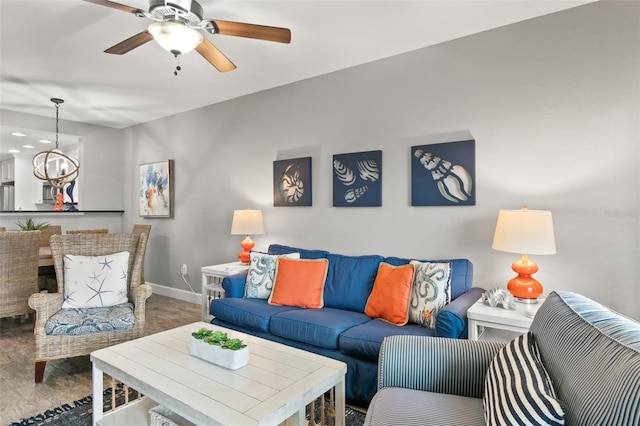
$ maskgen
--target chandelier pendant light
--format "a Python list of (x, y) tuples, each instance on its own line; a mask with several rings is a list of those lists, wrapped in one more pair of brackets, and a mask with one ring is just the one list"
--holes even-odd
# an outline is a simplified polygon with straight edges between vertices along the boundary
[(56, 132), (55, 149), (40, 152), (34, 156), (33, 160), (34, 174), (38, 179), (46, 181), (54, 188), (61, 189), (66, 185), (76, 180), (79, 174), (79, 161), (67, 155), (59, 150), (59, 112), (60, 104), (64, 103), (64, 99), (54, 98), (50, 100), (55, 104), (56, 110)]

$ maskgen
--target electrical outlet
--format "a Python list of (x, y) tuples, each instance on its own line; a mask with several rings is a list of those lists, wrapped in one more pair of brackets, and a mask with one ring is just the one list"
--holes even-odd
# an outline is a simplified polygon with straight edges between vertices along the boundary
[(187, 264), (182, 264), (180, 270), (181, 274), (187, 274), (188, 272), (187, 268)]

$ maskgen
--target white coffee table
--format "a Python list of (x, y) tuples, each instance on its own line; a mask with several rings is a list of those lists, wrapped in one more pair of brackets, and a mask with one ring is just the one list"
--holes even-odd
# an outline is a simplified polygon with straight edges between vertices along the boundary
[[(96, 351), (90, 355), (93, 366), (93, 425), (149, 424), (148, 408), (161, 404), (186, 419), (198, 425), (275, 425), (289, 419), (289, 423), (303, 425), (305, 420), (305, 406), (335, 386), (335, 398), (336, 426), (344, 425), (345, 407), (345, 384), (346, 364), (336, 360), (202, 322), (198, 322)], [(229, 336), (241, 338), (250, 348), (249, 364), (233, 372), (189, 355), (188, 342), (190, 335), (202, 327), (227, 332)], [(109, 412), (103, 413), (103, 372), (142, 393), (146, 397)]]
[(520, 334), (527, 333), (533, 320), (533, 316), (539, 307), (544, 301), (544, 299), (540, 299), (537, 304), (530, 304), (516, 303), (516, 310), (508, 310), (501, 307), (492, 307), (485, 304), (479, 300), (467, 310), (468, 325), (468, 336), (469, 340), (485, 340), (506, 342), (511, 340)]

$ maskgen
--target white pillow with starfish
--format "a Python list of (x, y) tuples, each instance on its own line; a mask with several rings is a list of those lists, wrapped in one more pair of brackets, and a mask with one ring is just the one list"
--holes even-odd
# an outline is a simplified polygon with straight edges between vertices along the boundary
[(129, 252), (124, 251), (119, 253), (97, 256), (65, 255), (63, 259), (64, 265), (64, 299), (62, 308), (87, 308), (112, 306), (128, 302), (127, 291)]

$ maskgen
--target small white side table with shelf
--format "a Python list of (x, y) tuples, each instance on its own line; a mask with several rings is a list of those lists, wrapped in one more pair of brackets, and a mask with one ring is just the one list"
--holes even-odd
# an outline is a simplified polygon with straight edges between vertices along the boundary
[(508, 310), (501, 307), (492, 307), (479, 300), (467, 310), (469, 340), (483, 340), (505, 342), (509, 341), (521, 334), (527, 333), (532, 322), (535, 313), (544, 301), (544, 299), (539, 299), (537, 304), (530, 304), (516, 303), (516, 310)]
[(222, 286), (222, 280), (226, 277), (228, 277), (249, 269), (250, 265), (241, 263), (237, 261), (228, 263), (206, 266), (201, 268), (202, 278), (202, 321), (210, 322), (212, 318), (209, 314), (209, 304), (212, 299), (224, 297), (224, 290)]

